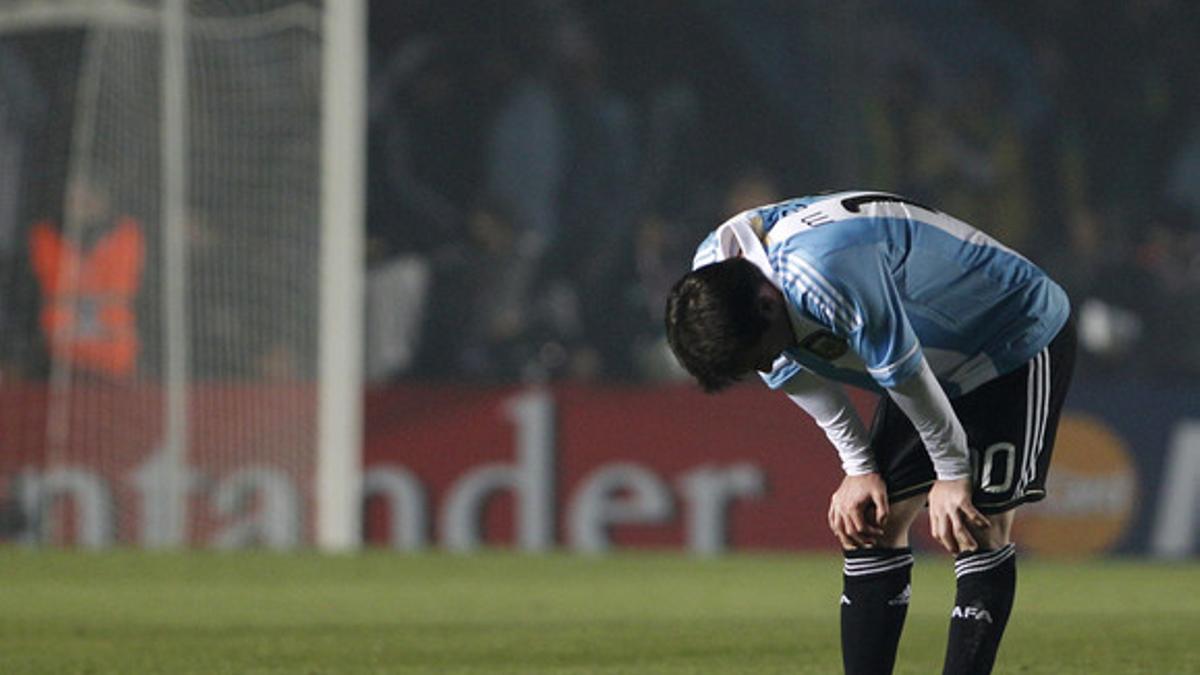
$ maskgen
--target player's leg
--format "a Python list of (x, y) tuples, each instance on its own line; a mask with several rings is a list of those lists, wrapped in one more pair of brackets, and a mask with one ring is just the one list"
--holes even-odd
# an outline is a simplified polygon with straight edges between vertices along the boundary
[(843, 588), (841, 599), (841, 635), (844, 670), (849, 675), (873, 675), (891, 673), (907, 612), (911, 588), (911, 571), (913, 559), (908, 539), (909, 529), (922, 509), (925, 496), (919, 495), (889, 505), (890, 516), (884, 526), (884, 533), (875, 546), (844, 551)]
[(1069, 323), (1054, 341), (1024, 367), (999, 378), (954, 402), (956, 412), (966, 429), (975, 467), (974, 504), (990, 518), (991, 527), (973, 532), (981, 548), (958, 556), (955, 561), (956, 597), (951, 617), (943, 675), (985, 675), (991, 672), (1013, 605), (1016, 588), (1016, 549), (1010, 538), (1015, 507), (1045, 497), (1045, 485), (1058, 422), (1073, 368), (1075, 338), (1073, 323)]
[(909, 543), (909, 529), (923, 509), (926, 494), (933, 480), (933, 470), (918, 434), (908, 419), (888, 397), (880, 400), (871, 431), (872, 451), (889, 491), (889, 519), (884, 525), (884, 536), (872, 547), (845, 551), (841, 619), (842, 652), (845, 672), (851, 675), (891, 673), (911, 594), (911, 572), (913, 560)]
[(1014, 510), (990, 515), (991, 527), (984, 529), (971, 528), (980, 547), (976, 551), (959, 554), (955, 560), (956, 594), (952, 611), (944, 667), (944, 674), (983, 674), (990, 673), (1013, 606), (1016, 588), (1016, 565), (1015, 546), (1010, 539)]

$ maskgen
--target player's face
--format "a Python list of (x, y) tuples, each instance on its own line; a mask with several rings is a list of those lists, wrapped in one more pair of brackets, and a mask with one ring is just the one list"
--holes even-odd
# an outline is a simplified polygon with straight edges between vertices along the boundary
[(742, 372), (747, 374), (753, 371), (765, 373), (772, 371), (773, 364), (783, 351), (795, 343), (795, 339), (787, 314), (783, 296), (775, 287), (764, 281), (758, 300), (758, 310), (769, 322), (768, 329), (754, 346), (744, 355)]
[(749, 374), (752, 370), (768, 374), (773, 368), (773, 364), (787, 346), (785, 343), (781, 345), (778, 341), (772, 340), (771, 331), (767, 332), (745, 357), (745, 367), (742, 372)]

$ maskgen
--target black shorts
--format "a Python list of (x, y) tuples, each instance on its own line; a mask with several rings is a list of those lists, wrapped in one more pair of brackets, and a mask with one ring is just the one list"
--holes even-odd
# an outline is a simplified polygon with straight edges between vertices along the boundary
[[(1076, 348), (1075, 325), (1072, 317), (1049, 345), (1023, 366), (990, 381), (950, 402), (965, 430), (971, 455), (974, 503), (983, 513), (1001, 513), (1022, 503), (1037, 501), (1045, 497), (1045, 485), (1061, 409), (1071, 380)], [(923, 443), (909, 419), (888, 396), (882, 396), (877, 409), (871, 432), (870, 446), (893, 501), (928, 492), (936, 475)]]

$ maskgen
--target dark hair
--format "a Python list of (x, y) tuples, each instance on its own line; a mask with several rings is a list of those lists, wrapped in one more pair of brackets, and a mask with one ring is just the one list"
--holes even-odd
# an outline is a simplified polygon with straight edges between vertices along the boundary
[(731, 259), (704, 266), (687, 274), (674, 285), (667, 300), (665, 320), (667, 338), (673, 352), (683, 367), (698, 380), (699, 384), (709, 393), (718, 391), (733, 383), (742, 374), (739, 359), (759, 341), (769, 328), (769, 322), (757, 308), (758, 291), (764, 277), (754, 264), (742, 258)]

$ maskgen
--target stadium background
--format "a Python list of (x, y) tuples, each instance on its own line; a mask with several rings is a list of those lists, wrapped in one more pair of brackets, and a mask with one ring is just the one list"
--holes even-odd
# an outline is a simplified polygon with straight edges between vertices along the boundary
[[(900, 191), (964, 217), (1029, 255), (1069, 288), (1079, 315), (1084, 350), (1056, 449), (1048, 500), (1020, 511), (1018, 609), (999, 655), (1002, 672), (1066, 674), (1200, 673), (1200, 564), (1200, 244), (1197, 4), (1186, 0), (1014, 2), (979, 0), (718, 1), (714, 0), (0, 0), (0, 673), (434, 673), (470, 675), (837, 673), (840, 554), (822, 523), (838, 471), (835, 453), (789, 402), (752, 383), (711, 398), (684, 380), (662, 345), (659, 308), (699, 237), (735, 209), (790, 195), (851, 186)], [(956, 586), (949, 558), (921, 532), (898, 675), (936, 672)]]
[[(688, 265), (695, 242), (726, 217), (748, 206), (825, 189), (866, 186), (907, 194), (963, 218), (1031, 257), (1068, 288), (1083, 326), (1083, 355), (1066, 415), (1047, 502), (1022, 513), (1017, 535), (1025, 549), (1042, 553), (1196, 555), (1200, 514), (1195, 423), (1200, 399), (1200, 199), (1196, 7), (1188, 3), (700, 2), (373, 5), (371, 29), (372, 108), (368, 231), (371, 268), (379, 281), (404, 265), (428, 275), (411, 340), (388, 351), (412, 357), (376, 366), (368, 412), (368, 461), (405, 466), (426, 490), (431, 540), (458, 542), (442, 510), (458, 482), (483, 462), (501, 462), (511, 473), (491, 476), (498, 497), (483, 515), (485, 540), (515, 542), (512, 494), (525, 515), (542, 499), (555, 505), (526, 546), (680, 545), (703, 552), (732, 548), (831, 548), (821, 515), (838, 473), (830, 451), (809, 423), (754, 385), (716, 402), (687, 391), (663, 345), (660, 316), (666, 289)], [(541, 461), (558, 473), (535, 477), (520, 455), (505, 400), (533, 390), (553, 401), (558, 431)], [(367, 539), (394, 543), (405, 535), (384, 525), (390, 511), (377, 505)], [(708, 516), (695, 515), (696, 471), (705, 471), (714, 496)], [(580, 503), (596, 497), (592, 526), (582, 524)], [(473, 420), (470, 434), (447, 431), (463, 416)], [(405, 414), (430, 396), (440, 404)], [(380, 292), (379, 303), (392, 303), (403, 294)]]
[[(1031, 553), (1196, 556), (1200, 541), (1200, 237), (1197, 8), (1189, 2), (730, 2), (667, 0), (609, 3), (562, 0), (495, 2), (369, 3), (366, 116), (363, 533), (367, 545), (405, 550), (670, 548), (708, 554), (731, 550), (834, 550), (820, 518), (838, 473), (832, 452), (804, 418), (754, 384), (721, 398), (702, 397), (688, 385), (664, 348), (659, 319), (664, 298), (702, 234), (738, 209), (793, 195), (857, 186), (900, 192), (964, 218), (1028, 255), (1068, 288), (1079, 314), (1084, 346), (1046, 502), (1022, 514), (1019, 536)], [(5, 168), (4, 270), (0, 535), (7, 541), (101, 546), (158, 540), (147, 534), (154, 481), (149, 461), (162, 426), (148, 416), (169, 397), (163, 390), (127, 384), (167, 378), (167, 340), (151, 339), (165, 273), (156, 265), (130, 300), (143, 340), (129, 363), (106, 360), (72, 387), (82, 446), (64, 452), (45, 434), (56, 371), (37, 274), (35, 223), (70, 200), (62, 163), (72, 122), (67, 91), (83, 41), (76, 31), (47, 46), (21, 36), (3, 45), (5, 143), (36, 132), (40, 150)], [(195, 350), (191, 461), (216, 478), (189, 506), (216, 514), (191, 518), (186, 542), (199, 546), (295, 548), (312, 541), (311, 466), (279, 448), (312, 437), (316, 334), (262, 293), (255, 278), (232, 276), (203, 301), (255, 330), (239, 343), (202, 319), (196, 338), (222, 347)], [(233, 253), (277, 265), (292, 294), (312, 293), (315, 275), (303, 260), (316, 247), (308, 232), (291, 248), (223, 249), (194, 263), (218, 269)], [(300, 190), (241, 223), (257, 238), (254, 222), (316, 209), (312, 193)], [(269, 436), (271, 446), (243, 460), (283, 470), (247, 474), (233, 446), (253, 446)], [(311, 82), (297, 81), (263, 95), (269, 102), (301, 97)], [(115, 172), (108, 187), (146, 183), (146, 174)], [(220, 242), (223, 213), (209, 210), (207, 235)], [(240, 3), (198, 2), (192, 6), (217, 15)], [(237, 190), (261, 177), (233, 175)], [(80, 471), (47, 477), (56, 463)]]

